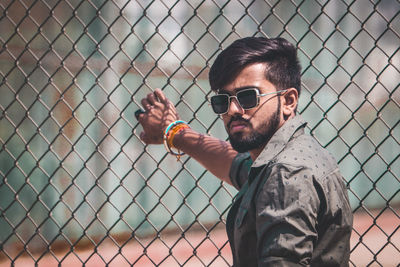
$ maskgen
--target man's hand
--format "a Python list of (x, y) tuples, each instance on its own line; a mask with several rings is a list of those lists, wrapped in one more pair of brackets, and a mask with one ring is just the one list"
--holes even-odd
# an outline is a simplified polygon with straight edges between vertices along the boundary
[[(212, 173), (223, 181), (232, 184), (229, 175), (232, 162), (237, 153), (229, 143), (210, 136), (201, 134), (190, 128), (186, 128), (174, 136), (174, 147), (190, 156), (196, 160)], [(161, 90), (156, 89), (154, 93), (150, 93), (141, 101), (144, 111), (135, 113), (144, 131), (140, 134), (140, 138), (147, 144), (162, 144), (165, 129), (174, 121), (179, 120), (179, 116), (174, 105), (165, 96)]]
[(165, 130), (169, 124), (177, 120), (179, 120), (179, 116), (174, 105), (171, 102), (164, 94), (160, 89), (156, 89), (153, 93), (148, 94), (147, 97), (142, 99), (141, 103), (145, 111), (137, 116), (139, 122), (143, 128), (143, 132), (140, 133), (140, 138), (147, 144), (163, 144), (163, 135)]

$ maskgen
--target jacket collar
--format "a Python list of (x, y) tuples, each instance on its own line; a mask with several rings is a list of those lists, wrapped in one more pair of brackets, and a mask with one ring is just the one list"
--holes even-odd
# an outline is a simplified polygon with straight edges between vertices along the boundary
[(300, 115), (296, 115), (296, 116), (290, 119), (281, 126), (275, 133), (260, 154), (253, 163), (251, 167), (259, 167), (268, 163), (285, 148), (286, 145), (292, 137), (296, 134), (304, 134), (304, 129), (307, 123), (303, 119)]

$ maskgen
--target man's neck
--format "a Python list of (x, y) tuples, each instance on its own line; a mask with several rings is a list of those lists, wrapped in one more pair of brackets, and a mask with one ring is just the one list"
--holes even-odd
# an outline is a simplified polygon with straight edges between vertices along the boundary
[[(266, 143), (258, 148), (254, 149), (250, 151), (249, 152), (249, 153), (251, 157), (253, 162), (256, 160), (256, 159), (264, 149), (266, 145), (267, 145), (270, 140), (270, 138)], [(279, 126), (275, 132), (274, 134), (290, 119), (294, 117), (295, 117), (296, 114), (292, 113), (290, 116), (284, 119), (285, 118), (281, 118), (279, 125)]]
[(264, 145), (263, 146), (256, 149), (254, 149), (250, 151), (249, 152), (251, 158), (253, 162), (256, 160), (256, 159), (260, 154), (264, 148), (266, 144)]

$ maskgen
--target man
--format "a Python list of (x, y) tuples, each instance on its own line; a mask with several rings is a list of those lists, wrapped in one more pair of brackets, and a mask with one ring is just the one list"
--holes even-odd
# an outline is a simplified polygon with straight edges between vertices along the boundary
[(239, 190), (227, 218), (227, 232), (233, 255), (233, 266), (348, 266), (350, 246), (349, 242), (352, 226), (352, 215), (345, 186), (336, 163), (332, 156), (311, 137), (304, 132), (306, 124), (296, 112), (298, 98), (300, 91), (300, 68), (295, 47), (283, 38), (270, 39), (253, 37), (237, 40), (219, 54), (210, 70), (209, 77), (211, 89), (218, 94), (210, 98), (213, 111), (221, 116), (229, 136), (229, 143), (196, 132), (179, 119), (176, 109), (159, 89), (141, 101), (145, 111), (137, 117), (143, 128), (141, 139), (148, 144), (165, 144), (168, 151), (177, 155), (187, 153), (220, 179), (234, 186)]

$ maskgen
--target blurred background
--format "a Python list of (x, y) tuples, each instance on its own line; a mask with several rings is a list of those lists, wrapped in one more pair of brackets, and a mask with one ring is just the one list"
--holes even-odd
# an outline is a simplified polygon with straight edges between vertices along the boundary
[(224, 227), (225, 219), (236, 190), (218, 180), (187, 156), (182, 157), (180, 162), (166, 152), (164, 146), (147, 146), (138, 139), (141, 129), (133, 115), (140, 106), (140, 99), (157, 88), (161, 88), (177, 107), (183, 119), (198, 131), (226, 139), (226, 134), (221, 120), (212, 113), (207, 98), (210, 94), (208, 71), (218, 53), (238, 38), (249, 36), (284, 37), (297, 46), (302, 68), (302, 91), (298, 110), (308, 122), (308, 131), (336, 157), (347, 184), (355, 219), (352, 241), (351, 266), (396, 266), (400, 260), (400, 88), (400, 5), (398, 1), (330, 0), (255, 1), (245, 0), (171, 0), (137, 1), (115, 0), (1, 0), (0, 5), (0, 234), (0, 266), (64, 265), (121, 266), (229, 266), (232, 262)]

